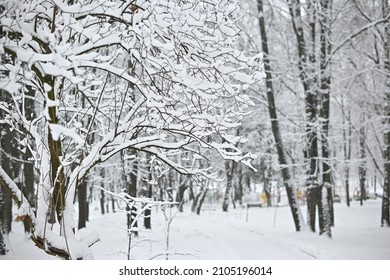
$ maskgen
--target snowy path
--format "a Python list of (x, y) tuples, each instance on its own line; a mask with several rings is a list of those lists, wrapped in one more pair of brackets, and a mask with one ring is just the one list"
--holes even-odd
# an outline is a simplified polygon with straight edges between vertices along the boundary
[[(272, 259), (314, 259), (301, 249), (282, 242), (266, 229), (262, 232), (255, 223), (245, 223), (240, 212), (238, 217), (229, 217), (227, 213), (216, 212), (202, 212), (201, 216), (186, 212), (178, 214), (173, 220), (170, 231), (170, 250), (173, 254), (169, 259), (187, 259), (191, 260), (202, 259)], [(122, 230), (115, 232), (112, 228), (119, 227), (123, 223), (117, 219), (121, 214), (110, 215), (117, 218), (109, 228), (105, 227), (108, 217), (97, 220), (101, 233), (102, 243), (94, 245), (94, 254), (96, 258), (101, 259), (111, 258), (120, 259), (126, 257), (127, 247), (127, 240)], [(136, 259), (149, 259), (165, 252), (164, 248), (165, 236), (163, 219), (161, 213), (155, 213), (159, 218), (154, 217), (153, 231), (141, 230), (140, 235), (135, 241), (140, 244), (133, 249), (132, 257)], [(156, 259), (162, 259), (166, 257), (161, 255)]]
[(194, 234), (191, 243), (196, 245), (195, 247), (203, 259), (251, 259), (255, 260), (260, 259), (311, 259), (311, 257), (295, 248), (286, 245), (277, 238), (274, 238), (268, 234), (258, 229), (251, 229), (242, 225), (236, 221), (231, 221), (225, 216), (224, 218), (206, 217), (198, 217), (197, 221), (193, 225)]
[[(267, 259), (271, 260), (314, 259), (381, 259), (390, 260), (390, 229), (379, 227), (380, 201), (367, 201), (363, 207), (355, 204), (349, 208), (341, 204), (335, 204), (336, 216), (336, 226), (333, 230), (333, 240), (308, 232), (296, 233), (288, 207), (250, 209), (249, 222), (245, 221), (246, 210), (242, 208), (232, 209), (227, 213), (223, 213), (218, 207), (215, 211), (203, 211), (200, 216), (194, 214), (186, 208), (184, 213), (178, 213), (173, 220), (170, 230), (169, 259), (204, 260), (220, 260), (239, 259), (256, 260)], [(80, 232), (81, 236), (92, 231), (97, 231), (100, 236), (100, 241), (91, 247), (95, 259), (102, 259), (123, 260), (127, 259), (128, 241), (125, 228), (126, 216), (125, 212), (109, 213), (101, 216), (98, 208), (93, 208), (86, 232)], [(161, 210), (152, 209), (152, 230), (145, 230), (141, 225), (139, 238), (134, 239), (131, 255), (131, 259), (165, 259), (165, 223)], [(10, 239), (12, 251), (9, 255), (0, 257), (0, 259), (42, 259), (53, 258), (35, 247), (23, 234), (23, 227), (21, 223), (15, 223)]]
[[(251, 209), (249, 215), (249, 222), (245, 222), (245, 209), (231, 209), (228, 213), (224, 213), (218, 209), (214, 211), (203, 211), (199, 217), (187, 210), (183, 213), (178, 213), (172, 223), (170, 233), (170, 251), (177, 253), (169, 258), (172, 259), (288, 259), (390, 259), (390, 241), (388, 237), (389, 229), (379, 227), (377, 219), (380, 207), (379, 201), (372, 201), (361, 207), (357, 205), (347, 209), (344, 205), (336, 204), (336, 226), (333, 230), (333, 240), (319, 236), (315, 233), (305, 232), (295, 233), (291, 215), (287, 207), (278, 208), (276, 212), (274, 208), (262, 209)], [(132, 256), (136, 259), (148, 259), (164, 252), (165, 235), (162, 214), (154, 212), (153, 231), (140, 230), (140, 247), (134, 248)], [(117, 251), (122, 251), (121, 259), (124, 257), (126, 239), (123, 237), (121, 246), (113, 247)], [(106, 258), (96, 253), (97, 258)], [(162, 259), (165, 257), (160, 255), (157, 259)], [(103, 232), (101, 240), (105, 239)]]

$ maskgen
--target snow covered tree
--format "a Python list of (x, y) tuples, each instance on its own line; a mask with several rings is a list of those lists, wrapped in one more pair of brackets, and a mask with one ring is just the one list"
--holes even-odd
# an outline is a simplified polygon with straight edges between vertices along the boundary
[[(359, 190), (365, 185), (368, 191), (380, 194), (376, 190), (377, 180), (381, 181), (384, 176), (382, 160), (384, 156), (383, 139), (380, 135), (385, 127), (383, 120), (384, 64), (383, 50), (384, 24), (386, 20), (383, 16), (380, 1), (353, 1), (344, 2), (334, 1), (332, 14), (334, 19), (332, 30), (333, 37), (332, 64), (332, 82), (333, 108), (332, 117), (333, 127), (330, 131), (330, 136), (334, 143), (333, 148), (335, 153), (345, 156), (337, 158), (343, 161), (342, 165), (338, 164), (342, 172), (334, 173), (336, 180), (344, 180), (345, 193), (348, 197), (347, 202), (349, 204), (349, 188), (355, 185), (350, 183), (351, 180), (361, 180), (362, 184), (354, 189), (354, 196), (356, 200), (365, 191)], [(343, 134), (342, 146), (337, 144), (341, 138), (337, 136)], [(370, 190), (370, 184), (375, 188)]]
[[(331, 17), (332, 1), (308, 1), (302, 4), (300, 0), (289, 0), (287, 3), (296, 40), (298, 63), (299, 77), (302, 83), (305, 96), (306, 125), (306, 140), (305, 157), (308, 165), (307, 170), (307, 192), (308, 214), (308, 223), (313, 231), (315, 231), (316, 213), (318, 207), (319, 227), (320, 234), (325, 233), (331, 237), (331, 227), (333, 219), (332, 184), (331, 179), (332, 175), (332, 171), (329, 160), (329, 145), (328, 141), (329, 129), (330, 95), (330, 89), (331, 75), (330, 70), (331, 58), (330, 54), (331, 50)], [(304, 8), (306, 4), (305, 13), (302, 12)], [(316, 38), (319, 32), (319, 40)]]
[[(0, 167), (0, 180), (2, 189), (10, 192), (20, 208), (20, 215), (25, 215), (33, 230), (30, 237), (34, 243), (48, 253), (67, 259), (92, 258), (86, 243), (75, 239), (73, 215), (73, 202), (83, 180), (92, 168), (124, 150), (145, 153), (184, 175), (209, 176), (210, 170), (184, 165), (174, 159), (183, 154), (196, 162), (208, 149), (214, 149), (225, 158), (250, 165), (252, 154), (243, 154), (234, 146), (243, 139), (229, 134), (229, 129), (239, 126), (249, 107), (253, 104), (243, 91), (249, 84), (258, 83), (263, 77), (261, 55), (250, 57), (234, 49), (239, 30), (236, 25), (241, 16), (238, 4), (229, 0), (148, 1), (144, 0), (124, 1), (95, 1), (31, 0), (25, 1), (5, 1), (0, 18), (0, 54), (8, 59), (1, 65), (0, 88), (10, 93), (12, 107), (0, 107), (6, 115), (31, 141), (27, 147), (31, 152), (40, 177), (36, 186), (37, 205), (34, 209), (10, 176)], [(20, 105), (30, 98), (27, 93), (33, 89), (36, 117), (26, 118)], [(59, 227), (46, 227), (48, 221), (58, 223)], [(227, 99), (231, 107), (225, 108)], [(81, 106), (81, 96), (86, 102)]]
[[(356, 167), (359, 186), (355, 191), (355, 198), (364, 199), (371, 180), (374, 190), (374, 194), (378, 195), (376, 188), (377, 179), (383, 182), (383, 205), (386, 205), (387, 178), (386, 171), (388, 167), (387, 145), (388, 117), (387, 97), (388, 67), (387, 46), (389, 15), (386, 11), (387, 1), (346, 1), (346, 6), (336, 2), (339, 15), (334, 28), (340, 32), (334, 46), (333, 54), (338, 65), (334, 68), (335, 74), (333, 79), (337, 85), (333, 89), (339, 96), (343, 118), (347, 120), (343, 129), (346, 137), (344, 143), (350, 147), (345, 150), (347, 170), (353, 169), (348, 166)], [(351, 142), (355, 139), (357, 149), (351, 149)], [(350, 176), (347, 172), (345, 184), (348, 188)], [(381, 221), (384, 225), (383, 218), (389, 211), (382, 211)]]

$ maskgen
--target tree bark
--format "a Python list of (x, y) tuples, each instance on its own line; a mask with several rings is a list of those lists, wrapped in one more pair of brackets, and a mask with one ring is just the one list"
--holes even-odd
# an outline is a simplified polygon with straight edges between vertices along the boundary
[(80, 184), (78, 186), (78, 190), (77, 194), (78, 198), (79, 210), (78, 229), (85, 228), (86, 226), (87, 216), (88, 210), (87, 191), (87, 187), (88, 185), (85, 177)]
[(6, 242), (7, 237), (11, 230), (12, 212), (12, 200), (11, 196), (4, 191), (3, 188), (0, 188), (0, 255), (5, 255), (9, 250), (9, 249)]
[(384, 68), (386, 75), (385, 85), (384, 100), (385, 107), (384, 110), (385, 119), (384, 142), (384, 181), (382, 201), (381, 226), (390, 226), (390, 200), (389, 202), (390, 194), (390, 22), (388, 18), (390, 14), (390, 6), (388, 0), (382, 0), (383, 17), (387, 19), (385, 23), (385, 31), (384, 62)]
[(320, 217), (320, 235), (325, 233), (331, 238), (331, 228), (334, 224), (333, 195), (332, 172), (329, 160), (329, 143), (328, 139), (329, 135), (330, 94), (331, 76), (330, 72), (331, 60), (331, 31), (330, 27), (331, 23), (331, 18), (332, 0), (325, 0), (323, 1), (319, 1), (320, 7), (320, 82), (321, 104), (320, 114), (321, 124), (321, 141), (322, 163), (322, 180), (323, 184), (320, 188), (325, 188), (326, 190), (321, 191), (320, 210), (319, 219)]
[[(62, 145), (60, 139), (54, 139), (51, 131), (48, 126), (48, 146), (50, 154), (51, 174), (51, 180), (53, 189), (53, 193), (51, 201), (51, 206), (52, 214), (56, 213), (57, 220), (59, 223), (62, 219), (63, 214), (63, 210), (65, 206), (65, 175), (63, 167), (62, 169), (60, 158), (63, 156), (62, 151)], [(55, 77), (48, 75), (42, 77), (42, 84), (47, 83), (51, 88), (47, 96), (50, 102), (56, 102), (55, 83)], [(49, 106), (48, 111), (49, 118), (48, 120), (49, 124), (58, 124), (58, 119), (56, 106)], [(54, 223), (53, 216), (50, 222)]]
[[(187, 179), (181, 180), (179, 181), (181, 182), (180, 185), (178, 187), (176, 197), (176, 201), (178, 204), (179, 212), (183, 212), (184, 200), (184, 196), (185, 192), (189, 186), (189, 179), (185, 178)], [(181, 177), (182, 176), (178, 177), (181, 178)], [(171, 171), (170, 172), (171, 174)], [(192, 188), (191, 189), (192, 191)]]
[[(8, 251), (6, 244), (4, 239), (2, 230), (0, 228), (0, 255), (6, 255), (6, 254)], [(1, 197), (1, 192), (0, 195)]]
[[(25, 151), (23, 159), (24, 159), (23, 166), (23, 182), (21, 187), (21, 191), (27, 199), (29, 203), (32, 207), (36, 207), (35, 186), (35, 182), (34, 163), (32, 160), (33, 154), (32, 156), (31, 150), (27, 147), (25, 147)], [(24, 107), (25, 115), (26, 119), (31, 121), (36, 117), (35, 110), (35, 91), (31, 87), (27, 87), (27, 90), (25, 94)], [(25, 220), (23, 221), (25, 233), (30, 233), (32, 229), (30, 224)], [(25, 141), (32, 146), (35, 144), (29, 139)], [(27, 138), (27, 132), (26, 135)]]
[(196, 208), (196, 214), (199, 215), (200, 215), (201, 210), (204, 200), (205, 200), (208, 189), (209, 188), (204, 188), (201, 193), (202, 193), (200, 197), (199, 202)]
[(351, 140), (351, 136), (352, 135), (348, 134), (348, 140), (347, 137), (347, 128), (346, 126), (348, 122), (348, 131), (351, 132), (350, 119), (350, 111), (348, 111), (348, 119), (346, 115), (344, 101), (343, 95), (341, 98), (341, 102), (343, 117), (342, 116), (343, 132), (343, 142), (344, 162), (344, 166), (345, 164), (344, 171), (344, 184), (346, 196), (346, 203), (349, 208), (350, 206), (350, 201), (349, 180), (349, 162), (351, 154), (351, 145), (350, 147)]
[[(13, 179), (18, 177), (20, 172), (20, 166), (12, 158), (17, 158), (21, 155), (18, 149), (16, 130), (12, 130), (10, 126), (4, 122), (0, 122), (0, 165), (8, 176)], [(4, 190), (6, 189), (0, 187), (0, 233), (1, 237), (0, 244), (0, 248), (1, 254), (6, 254), (8, 250), (6, 243), (7, 238), (12, 229), (12, 195)], [(12, 106), (11, 101), (11, 97), (9, 93), (2, 90), (0, 90), (0, 100), (9, 106)], [(0, 119), (3, 121), (4, 117), (0, 109)]]
[[(147, 229), (151, 229), (151, 207), (148, 207), (144, 212), (144, 227)], [(153, 185), (149, 183), (152, 179), (152, 173), (153, 171), (151, 166), (149, 166), (150, 173), (149, 174), (149, 181), (145, 184), (147, 184), (146, 189), (147, 187), (146, 196), (146, 197), (151, 198), (152, 198), (153, 194)], [(148, 156), (148, 162), (150, 162), (150, 158)]]
[(226, 160), (225, 163), (226, 184), (226, 186), (222, 207), (223, 212), (227, 212), (229, 207), (229, 200), (231, 191), (233, 184), (233, 174), (237, 163), (233, 161)]
[[(366, 197), (366, 192), (365, 188), (366, 180), (366, 175), (367, 171), (366, 160), (365, 137), (365, 129), (363, 125), (359, 130), (359, 142), (360, 152), (359, 156), (360, 160), (358, 170), (359, 177), (360, 195), (360, 204), (362, 207), (364, 201)], [(363, 124), (364, 122), (364, 112), (363, 114), (363, 119), (361, 123)]]
[(239, 205), (241, 206), (243, 202), (243, 193), (244, 195), (243, 185), (244, 173), (243, 175), (242, 168), (244, 168), (240, 165), (238, 169), (238, 182), (237, 197), (239, 201)]
[[(130, 181), (127, 185), (127, 193), (132, 197), (137, 197), (137, 191), (138, 169), (138, 163), (137, 161), (133, 161), (131, 167), (130, 176), (129, 174)], [(138, 209), (137, 208), (134, 203), (134, 205), (127, 205), (127, 228), (133, 232), (135, 236), (138, 236), (138, 223), (136, 219), (138, 213)]]

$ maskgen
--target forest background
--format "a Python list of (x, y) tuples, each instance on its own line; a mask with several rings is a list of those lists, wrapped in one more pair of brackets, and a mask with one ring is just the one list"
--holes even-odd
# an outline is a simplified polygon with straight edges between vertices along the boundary
[[(389, 1), (330, 0), (242, 1), (142, 1), (42, 1), (0, 1), (1, 22), (0, 131), (1, 140), (0, 155), (0, 253), (7, 254), (7, 239), (15, 219), (24, 223), (24, 228), (34, 244), (49, 254), (66, 259), (90, 258), (89, 248), (99, 238), (93, 235), (79, 240), (74, 234), (88, 225), (90, 203), (99, 200), (102, 215), (107, 211), (107, 204), (122, 201), (126, 206), (129, 245), (141, 226), (151, 229), (152, 207), (184, 209), (182, 205), (190, 203), (192, 211), (200, 214), (204, 200), (226, 212), (237, 205), (272, 206), (280, 203), (279, 198), (284, 195), (297, 232), (307, 227), (331, 238), (335, 219), (334, 202), (349, 204), (353, 198), (363, 205), (366, 199), (378, 197), (383, 201), (377, 227), (389, 225), (390, 161), (390, 64)], [(307, 213), (301, 212), (299, 203), (306, 203)]]

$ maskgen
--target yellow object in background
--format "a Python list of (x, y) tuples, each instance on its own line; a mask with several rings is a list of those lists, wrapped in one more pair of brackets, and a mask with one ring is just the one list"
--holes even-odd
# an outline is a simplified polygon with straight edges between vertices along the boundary
[(261, 193), (260, 196), (260, 201), (263, 207), (268, 206), (268, 202), (267, 197), (265, 193)]

